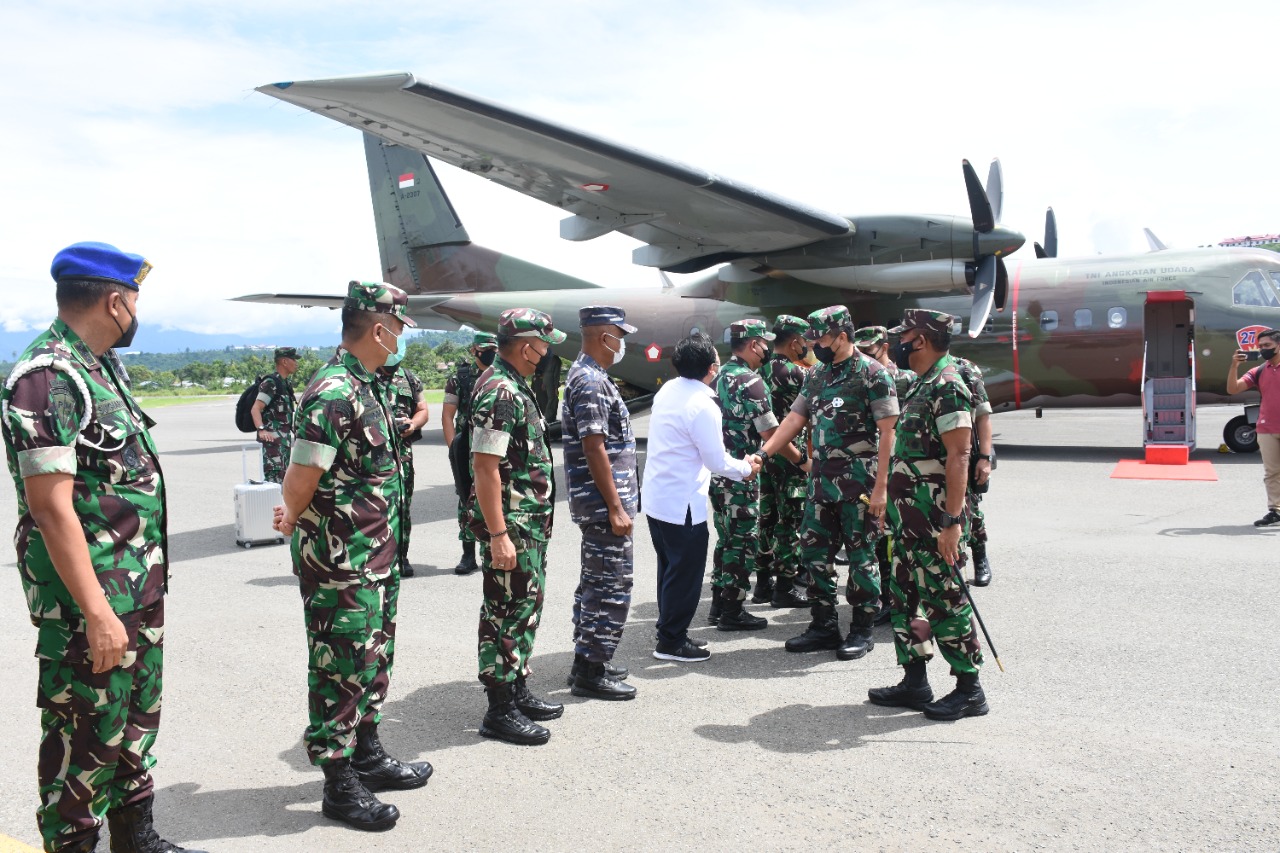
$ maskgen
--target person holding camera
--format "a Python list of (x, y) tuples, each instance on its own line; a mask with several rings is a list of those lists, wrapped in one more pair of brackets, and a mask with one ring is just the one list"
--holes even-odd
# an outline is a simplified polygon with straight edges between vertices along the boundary
[(1250, 359), (1250, 354), (1240, 350), (1234, 354), (1227, 377), (1227, 393), (1233, 395), (1248, 390), (1258, 390), (1262, 396), (1256, 430), (1258, 443), (1264, 466), (1264, 480), (1269, 511), (1254, 523), (1254, 527), (1265, 527), (1280, 524), (1280, 330), (1268, 329), (1257, 336), (1259, 353), (1263, 363), (1248, 370), (1243, 377), (1238, 378), (1239, 364)]

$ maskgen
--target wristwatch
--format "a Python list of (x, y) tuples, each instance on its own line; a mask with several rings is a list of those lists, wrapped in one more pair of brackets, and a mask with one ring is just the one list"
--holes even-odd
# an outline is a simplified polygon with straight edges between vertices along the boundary
[(960, 515), (950, 515), (944, 511), (941, 515), (942, 519), (940, 525), (943, 530), (952, 526), (961, 524), (963, 519)]

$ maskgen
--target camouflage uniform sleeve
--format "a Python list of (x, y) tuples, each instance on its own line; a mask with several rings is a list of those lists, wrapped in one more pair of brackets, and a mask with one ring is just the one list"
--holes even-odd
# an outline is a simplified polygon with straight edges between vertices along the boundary
[(566, 387), (565, 407), (572, 415), (579, 439), (591, 435), (608, 435), (609, 427), (607, 412), (608, 408), (599, 377), (589, 376), (585, 371), (576, 377), (577, 381)]
[(426, 402), (425, 395), (425, 385), (414, 373), (406, 368), (404, 371), (409, 384), (411, 400), (411, 411), (416, 410), (417, 406)]
[(973, 413), (974, 418), (993, 415), (993, 411), (985, 385), (983, 374), (979, 366), (970, 362), (971, 380), (971, 385)]
[(942, 382), (933, 399), (934, 417), (939, 435), (961, 428), (972, 428), (972, 406), (971, 393), (957, 374), (950, 379)]
[(869, 378), (868, 387), (868, 398), (870, 410), (874, 420), (878, 421), (882, 419), (899, 416), (900, 410), (895, 381), (887, 369), (879, 369), (872, 372)]
[(754, 373), (748, 373), (740, 393), (740, 397), (744, 415), (751, 420), (757, 432), (763, 433), (778, 426), (778, 421), (772, 410), (768, 386), (761, 377)]
[(333, 465), (339, 449), (347, 439), (357, 422), (354, 407), (350, 399), (349, 386), (345, 383), (337, 383), (305, 397), (295, 416), (297, 427), (296, 439), (290, 458), (292, 463), (327, 470)]
[(458, 384), (458, 380), (456, 372), (448, 377), (444, 387), (443, 403), (455, 406), (459, 405)]
[(23, 375), (14, 384), (5, 414), (6, 425), (19, 466), (19, 475), (23, 478), (56, 473), (72, 475), (78, 473), (75, 445), (86, 408), (74, 380), (50, 366)]
[(275, 396), (277, 390), (274, 376), (266, 376), (258, 383), (258, 392), (256, 400), (266, 406), (270, 405)]
[(509, 388), (499, 387), (474, 402), (474, 411), (472, 417), (472, 454), (488, 454), (500, 457), (505, 457), (516, 427), (523, 419), (522, 407)]
[(816, 387), (816, 377), (820, 370), (815, 367), (804, 374), (799, 393), (791, 407), (790, 411), (808, 419), (810, 415), (810, 407), (808, 401), (821, 390)]

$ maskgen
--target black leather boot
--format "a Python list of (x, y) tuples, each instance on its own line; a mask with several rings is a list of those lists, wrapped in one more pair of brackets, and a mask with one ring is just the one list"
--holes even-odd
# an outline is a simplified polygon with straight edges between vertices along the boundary
[(635, 699), (636, 688), (622, 681), (608, 676), (604, 663), (595, 663), (587, 661), (583, 669), (578, 673), (571, 690), (574, 695), (587, 698), (617, 701)]
[[(107, 816), (110, 833), (110, 853), (204, 853), (204, 851), (188, 850), (160, 838), (153, 827), (152, 809), (154, 798), (150, 797), (144, 800), (109, 812)], [(96, 840), (87, 847), (72, 848), (90, 851), (96, 848)]]
[(407, 560), (401, 563), (400, 570), (401, 576), (407, 578), (415, 577), (415, 571), (412, 565)]
[(529, 689), (523, 676), (518, 676), (513, 686), (513, 695), (517, 708), (529, 719), (535, 721), (545, 721), (559, 718), (564, 713), (564, 705), (550, 702), (534, 695)]
[(974, 565), (974, 578), (972, 582), (972, 586), (983, 587), (988, 586), (991, 582), (991, 568), (987, 557), (985, 543), (975, 543), (971, 547)]
[(812, 621), (803, 633), (786, 641), (785, 647), (788, 652), (800, 653), (838, 649), (842, 642), (835, 607), (830, 605), (814, 604), (811, 609)]
[(773, 596), (770, 603), (773, 608), (809, 608), (811, 604), (807, 598), (797, 593), (795, 579), (779, 577), (775, 585)]
[(351, 763), (361, 782), (369, 792), (374, 793), (384, 790), (408, 790), (425, 786), (433, 772), (432, 765), (427, 761), (405, 763), (389, 756), (380, 742), (376, 725), (361, 725), (357, 729), (355, 751)]
[(767, 627), (768, 623), (767, 619), (755, 616), (745, 610), (741, 599), (728, 600), (722, 599), (722, 612), (717, 623), (717, 629), (721, 631), (738, 631), (759, 630)]
[(356, 829), (367, 831), (384, 831), (394, 827), (400, 815), (398, 809), (393, 805), (381, 803), (364, 785), (349, 760), (341, 759), (323, 765), (325, 780), (322, 807), (322, 813), (329, 818), (340, 821)]
[(463, 541), (463, 554), (459, 562), (454, 569), (454, 573), (458, 575), (467, 575), (475, 572), (478, 568), (478, 564), (476, 558), (476, 545), (474, 541)]
[(757, 580), (752, 597), (752, 602), (757, 604), (764, 603), (768, 603), (772, 600), (775, 588), (774, 578), (768, 573), (764, 572), (757, 573)]
[(900, 683), (891, 687), (873, 688), (868, 691), (869, 701), (873, 704), (890, 707), (905, 707), (920, 711), (933, 700), (933, 692), (927, 680), (927, 661), (919, 659), (907, 664), (904, 669), (904, 677)]
[(715, 625), (718, 623), (722, 610), (721, 588), (717, 587), (712, 587), (712, 597), (707, 619), (708, 624)]
[[(629, 669), (622, 665), (615, 665), (612, 661), (604, 663), (606, 675), (616, 680), (623, 681), (629, 677)], [(579, 671), (583, 669), (588, 661), (581, 655), (575, 654), (574, 662), (566, 680), (566, 686), (572, 687)]]
[(550, 731), (528, 719), (515, 704), (513, 684), (503, 684), (499, 686), (486, 689), (489, 705), (488, 711), (483, 717), (479, 730), (479, 735), (519, 745), (544, 745), (550, 738)]
[(872, 635), (872, 624), (874, 617), (860, 610), (855, 610), (853, 614), (849, 633), (837, 650), (837, 658), (845, 661), (858, 659), (864, 656), (875, 647)]
[(951, 721), (970, 716), (981, 716), (990, 712), (977, 674), (958, 674), (956, 688), (940, 700), (927, 704), (922, 709), (926, 717), (935, 720)]

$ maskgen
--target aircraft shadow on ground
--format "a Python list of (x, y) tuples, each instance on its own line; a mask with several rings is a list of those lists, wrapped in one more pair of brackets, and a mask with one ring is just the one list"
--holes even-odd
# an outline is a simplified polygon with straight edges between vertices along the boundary
[(1176, 537), (1214, 535), (1215, 536), (1265, 536), (1269, 533), (1280, 530), (1280, 528), (1257, 528), (1247, 523), (1232, 525), (1220, 525), (1200, 528), (1188, 527), (1167, 528), (1158, 532), (1160, 536)]
[(696, 734), (707, 739), (727, 744), (753, 743), (769, 751), (783, 753), (818, 753), (862, 747), (897, 732), (937, 725), (918, 712), (880, 707), (865, 703), (848, 705), (816, 706), (805, 704), (788, 705), (756, 715), (743, 725), (704, 725), (693, 729)]

